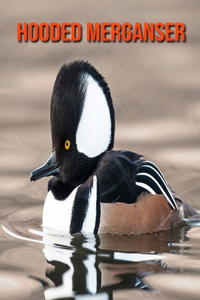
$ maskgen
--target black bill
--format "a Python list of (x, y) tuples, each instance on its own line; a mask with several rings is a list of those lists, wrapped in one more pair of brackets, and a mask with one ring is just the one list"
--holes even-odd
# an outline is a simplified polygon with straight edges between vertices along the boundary
[(31, 181), (35, 181), (41, 178), (49, 176), (58, 174), (60, 173), (60, 169), (59, 166), (56, 161), (56, 152), (54, 151), (44, 165), (36, 169), (31, 173), (30, 178)]

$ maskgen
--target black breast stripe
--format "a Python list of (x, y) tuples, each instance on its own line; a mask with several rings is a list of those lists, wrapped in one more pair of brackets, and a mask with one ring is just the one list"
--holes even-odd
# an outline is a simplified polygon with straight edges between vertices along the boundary
[(144, 161), (141, 166), (137, 175), (136, 176), (136, 186), (140, 187), (140, 189), (146, 190), (153, 194), (163, 194), (166, 198), (173, 209), (178, 209), (176, 202), (164, 177), (160, 170), (152, 163), (148, 161)]
[(78, 187), (75, 197), (72, 212), (70, 228), (70, 233), (73, 234), (79, 232), (85, 233), (90, 232), (95, 234), (97, 233), (100, 221), (100, 208), (99, 193), (97, 185), (97, 179), (94, 174), (92, 181), (90, 177), (88, 180)]

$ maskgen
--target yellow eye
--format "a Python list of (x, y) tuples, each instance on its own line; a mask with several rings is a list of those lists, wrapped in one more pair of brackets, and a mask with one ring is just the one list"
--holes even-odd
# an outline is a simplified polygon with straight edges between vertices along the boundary
[(69, 150), (70, 146), (70, 142), (71, 141), (67, 140), (65, 142), (65, 149), (68, 150)]

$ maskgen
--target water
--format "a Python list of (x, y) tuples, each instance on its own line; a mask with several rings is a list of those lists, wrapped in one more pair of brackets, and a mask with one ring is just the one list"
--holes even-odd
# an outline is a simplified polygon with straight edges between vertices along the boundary
[[(48, 178), (30, 184), (29, 176), (31, 171), (45, 162), (51, 153), (51, 143), (49, 117), (50, 98), (55, 77), (62, 64), (76, 59), (89, 60), (105, 77), (111, 89), (116, 115), (116, 136), (115, 149), (126, 149), (143, 154), (159, 166), (171, 186), (185, 202), (200, 210), (200, 189), (199, 185), (200, 163), (200, 98), (199, 21), (199, 0), (187, 2), (168, 0), (163, 3), (156, 1), (125, 1), (127, 2), (109, 0), (109, 4), (90, 0), (80, 1), (59, 1), (59, 5), (53, 1), (29, 2), (23, 0), (10, 3), (8, 0), (1, 0), (1, 38), (0, 57), (1, 61), (0, 76), (0, 239), (0, 300), (75, 299), (140, 299), (200, 299), (200, 227), (196, 223), (151, 235), (133, 236), (56, 236), (44, 234), (41, 226), (43, 205), (46, 194)], [(141, 22), (182, 22), (186, 24), (187, 43), (87, 43), (85, 30), (87, 22), (106, 22)], [(18, 43), (16, 35), (16, 22), (48, 22), (73, 22), (83, 24), (83, 40), (79, 43), (30, 43)]]
[[(29, 107), (22, 110), (22, 114), (16, 122), (12, 123), (12, 118), (2, 126), (1, 138), (4, 142), (1, 147), (1, 192), (0, 201), (1, 205), (0, 218), (0, 299), (32, 299), (149, 299), (199, 299), (200, 289), (200, 227), (196, 224), (191, 224), (184, 227), (176, 227), (168, 231), (151, 235), (133, 236), (83, 236), (79, 235), (71, 236), (56, 236), (44, 234), (41, 226), (42, 212), (48, 179), (43, 179), (34, 183), (29, 180), (30, 172), (45, 162), (51, 152), (50, 129), (48, 118), (48, 100), (43, 113), (35, 118)], [(116, 148), (136, 150), (130, 143), (131, 134), (126, 138), (131, 126), (135, 132), (133, 144), (137, 142), (137, 151), (148, 155), (153, 161), (157, 163), (174, 189), (189, 203), (197, 209), (200, 209), (199, 194), (199, 166), (196, 162), (198, 155), (198, 144), (191, 142), (198, 130), (188, 137), (187, 132), (195, 125), (188, 123), (186, 130), (181, 137), (181, 145), (170, 143), (168, 130), (156, 141), (158, 129), (157, 122), (148, 122), (153, 131), (146, 131), (144, 138), (137, 134), (137, 130), (141, 129), (140, 123), (130, 120), (127, 126), (127, 120), (122, 124), (118, 123), (118, 130), (116, 134)], [(184, 152), (187, 152), (185, 157), (189, 157), (189, 161), (184, 159)], [(188, 149), (188, 139), (190, 141), (191, 149)], [(179, 123), (185, 115), (180, 115)], [(180, 154), (175, 156), (178, 148)], [(165, 126), (165, 120), (161, 123)], [(39, 99), (36, 106), (40, 103)]]
[(191, 299), (199, 299), (200, 285), (200, 228), (196, 224), (173, 228), (168, 231), (139, 236), (124, 236), (94, 235), (84, 236), (79, 234), (72, 236), (64, 236), (45, 234), (42, 229), (41, 221), (42, 204), (30, 198), (16, 197), (4, 202), (4, 209), (1, 215), (0, 238), (1, 242), (0, 247), (0, 299), (134, 299)]

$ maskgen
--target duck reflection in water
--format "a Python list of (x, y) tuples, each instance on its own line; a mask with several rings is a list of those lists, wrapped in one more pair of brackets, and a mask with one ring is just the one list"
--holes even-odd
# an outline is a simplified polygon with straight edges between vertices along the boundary
[(128, 290), (138, 289), (137, 290), (149, 291), (150, 289), (143, 278), (149, 274), (168, 271), (167, 265), (164, 260), (166, 258), (159, 252), (178, 252), (180, 248), (171, 244), (180, 242), (187, 239), (186, 234), (188, 227), (174, 228), (168, 231), (161, 232), (154, 234), (139, 236), (86, 235), (76, 234), (72, 236), (61, 236), (45, 235), (44, 238), (45, 245), (44, 254), (49, 264), (45, 274), (56, 285), (45, 290), (45, 299), (113, 299), (113, 293), (124, 289), (124, 296)]
[[(114, 145), (115, 118), (113, 105), (109, 87), (101, 74), (87, 62), (76, 61), (67, 65), (63, 65), (56, 78), (51, 101), (51, 119), (52, 153), (45, 164), (31, 173), (31, 180), (34, 181), (46, 176), (53, 176), (48, 185), (48, 193), (45, 201), (43, 213), (43, 227), (45, 231), (52, 230), (60, 235), (75, 234), (84, 234), (87, 238), (78, 238), (74, 236), (67, 247), (53, 247), (46, 245), (44, 252), (47, 259), (54, 267), (53, 271), (48, 272), (48, 276), (55, 282), (56, 287), (46, 290), (45, 295), (46, 299), (60, 299), (66, 297), (80, 297), (77, 295), (95, 295), (107, 299), (111, 299), (113, 290), (117, 289), (138, 287), (142, 289), (147, 288), (143, 280), (144, 274), (163, 268), (160, 263), (155, 263), (155, 260), (162, 260), (162, 256), (151, 254), (152, 250), (156, 252), (154, 242), (147, 251), (140, 248), (133, 250), (132, 246), (148, 240), (148, 236), (137, 237), (132, 235), (155, 233), (163, 230), (167, 230), (187, 220), (199, 220), (199, 213), (189, 205), (183, 202), (172, 190), (159, 169), (155, 164), (147, 160), (141, 155), (130, 151), (122, 150), (116, 151), (112, 149)], [(121, 242), (119, 247), (107, 249), (108, 244), (115, 239)], [(123, 251), (119, 249), (127, 238), (122, 235), (129, 235), (127, 244)], [(113, 260), (119, 269), (117, 272), (113, 271)], [(148, 255), (132, 252), (137, 252), (151, 252)], [(169, 247), (165, 241), (161, 248)], [(104, 234), (113, 234), (114, 238), (109, 235), (108, 239)], [(139, 265), (134, 263), (136, 259), (140, 261)], [(124, 260), (128, 262), (128, 266), (124, 266)], [(88, 234), (92, 234), (92, 239), (88, 238)], [(106, 276), (110, 271), (110, 279)], [(101, 240), (94, 234), (99, 234)], [(165, 250), (159, 248), (159, 252)], [(66, 243), (56, 243), (62, 245)], [(105, 249), (102, 245), (106, 245)]]

